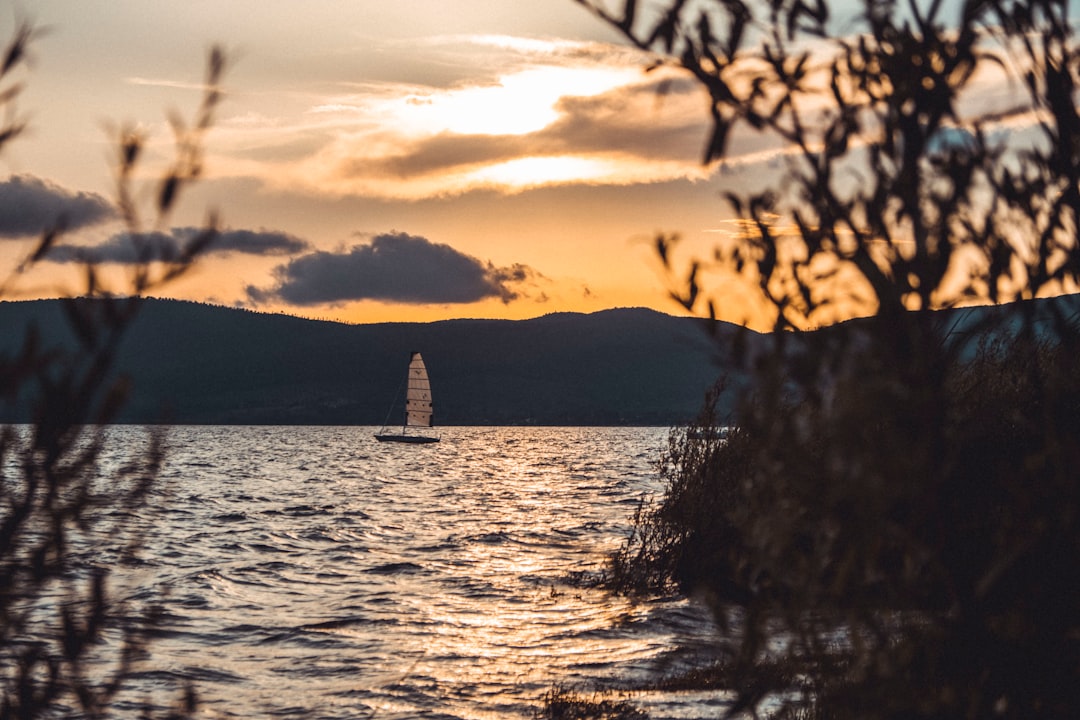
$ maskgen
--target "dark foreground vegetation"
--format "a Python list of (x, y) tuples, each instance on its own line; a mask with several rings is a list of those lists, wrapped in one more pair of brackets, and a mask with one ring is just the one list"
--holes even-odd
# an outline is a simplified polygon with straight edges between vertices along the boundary
[[(39, 327), (5, 327), (5, 342), (0, 351), (0, 415), (6, 415), (15, 403), (30, 403), (29, 425), (0, 427), (0, 718), (102, 718), (120, 711), (146, 718), (183, 718), (195, 711), (195, 696), (192, 687), (133, 688), (131, 679), (146, 668), (149, 642), (160, 629), (161, 611), (151, 589), (123, 584), (124, 569), (139, 566), (138, 553), (162, 494), (155, 486), (165, 447), (162, 431), (148, 432), (144, 443), (122, 449), (109, 444), (106, 424), (114, 420), (129, 395), (129, 382), (112, 372), (119, 345), (139, 309), (134, 297), (159, 287), (184, 273), (215, 233), (212, 220), (172, 263), (136, 265), (123, 286), (109, 288), (91, 264), (84, 267), (85, 286), (71, 292), (97, 299), (95, 303), (60, 301), (65, 322), (78, 342), (65, 348), (44, 342)], [(190, 125), (178, 115), (173, 119), (176, 159), (161, 173), (145, 223), (136, 196), (143, 196), (136, 179), (146, 138), (132, 126), (118, 129), (114, 169), (116, 182), (115, 212), (140, 249), (140, 232), (166, 221), (185, 187), (201, 174), (202, 141), (221, 96), (219, 84), (225, 61), (220, 49), (210, 52), (203, 101)], [(27, 128), (17, 107), (27, 56), (38, 31), (30, 24), (19, 24), (0, 57), (0, 151)], [(61, 214), (27, 242), (25, 260), (0, 282), (0, 299), (65, 235), (67, 221)]]
[(634, 595), (677, 588), (705, 600), (714, 613), (728, 658), (707, 680), (738, 691), (737, 711), (783, 706), (780, 716), (838, 718), (960, 717), (1064, 718), (1080, 713), (1080, 425), (1080, 329), (1074, 316), (1037, 333), (956, 337), (934, 334), (941, 344), (920, 354), (937, 386), (911, 385), (910, 364), (879, 351), (900, 328), (872, 322), (839, 327), (824, 343), (789, 339), (789, 357), (842, 350), (812, 384), (781, 376), (743, 399), (736, 428), (722, 440), (714, 430), (730, 423), (707, 406), (697, 423), (673, 433), (661, 467), (667, 490), (662, 501), (644, 506), (635, 519), (635, 534), (612, 561), (613, 586)]
[[(717, 643), (728, 655), (709, 678), (737, 694), (728, 714), (823, 718), (1080, 718), (1080, 362), (1080, 329), (1069, 305), (1035, 302), (1080, 288), (1080, 118), (1076, 103), (1080, 61), (1071, 4), (1057, 0), (880, 1), (729, 0), (581, 1), (638, 47), (686, 73), (684, 82), (707, 90), (713, 123), (703, 154), (705, 162), (723, 162), (742, 140), (779, 149), (776, 176), (737, 175), (724, 197), (736, 222), (710, 253), (685, 257), (674, 234), (656, 236), (676, 300), (706, 318), (772, 324), (774, 347), (761, 353), (737, 342), (718, 343), (749, 380), (733, 390), (735, 413), (718, 413), (714, 396), (697, 425), (675, 434), (662, 464), (667, 493), (637, 514), (633, 537), (612, 562), (616, 588), (637, 594), (674, 586), (705, 599), (717, 622)], [(1002, 306), (975, 325), (953, 327), (936, 311), (976, 304)], [(736, 427), (726, 439), (709, 439), (719, 424)]]
[(539, 716), (551, 720), (647, 720), (648, 715), (625, 700), (614, 700), (604, 697), (589, 697), (558, 686), (550, 690), (542, 699), (543, 711)]

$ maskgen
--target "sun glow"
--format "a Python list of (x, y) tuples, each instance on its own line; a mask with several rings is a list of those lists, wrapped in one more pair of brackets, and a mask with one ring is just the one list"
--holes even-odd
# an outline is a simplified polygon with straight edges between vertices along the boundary
[(559, 118), (558, 102), (565, 96), (586, 97), (597, 95), (641, 77), (638, 68), (579, 68), (545, 66), (532, 68), (503, 76), (496, 84), (423, 93), (415, 92), (404, 97), (383, 101), (383, 111), (394, 117), (400, 131), (414, 135), (436, 135), (444, 132), (465, 135), (522, 135), (538, 131), (548, 126)]
[(485, 167), (471, 175), (470, 180), (480, 185), (490, 184), (510, 188), (524, 188), (577, 181), (601, 180), (612, 175), (616, 170), (611, 162), (583, 157), (571, 156), (550, 156), (546, 157), (524, 157)]

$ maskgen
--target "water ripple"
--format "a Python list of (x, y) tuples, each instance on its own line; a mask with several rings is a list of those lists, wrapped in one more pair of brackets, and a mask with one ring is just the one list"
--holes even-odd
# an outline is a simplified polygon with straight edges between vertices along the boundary
[[(628, 533), (628, 516), (644, 494), (660, 490), (652, 465), (667, 437), (664, 429), (574, 428), (444, 428), (442, 443), (420, 449), (375, 443), (370, 428), (185, 427), (173, 429), (161, 486), (165, 516), (144, 520), (155, 529), (139, 563), (122, 569), (133, 598), (163, 597), (163, 621), (148, 668), (133, 679), (148, 695), (175, 681), (194, 681), (208, 717), (401, 718), (528, 718), (551, 684), (610, 687), (664, 674), (681, 660), (672, 656), (673, 645), (710, 637), (702, 610), (676, 598), (638, 606), (596, 588), (605, 557)], [(656, 718), (715, 714), (714, 697), (691, 700), (646, 693), (647, 706)], [(140, 428), (119, 428), (118, 443)]]

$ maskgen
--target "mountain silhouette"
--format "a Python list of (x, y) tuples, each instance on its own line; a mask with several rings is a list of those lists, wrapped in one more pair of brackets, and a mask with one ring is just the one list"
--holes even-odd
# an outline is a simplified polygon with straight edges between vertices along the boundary
[[(742, 348), (746, 358), (771, 347), (770, 337), (719, 322), (706, 333), (704, 321), (637, 308), (608, 310), (589, 314), (559, 313), (528, 320), (453, 320), (429, 323), (344, 324), (174, 300), (141, 299), (136, 318), (117, 349), (115, 367), (132, 380), (132, 394), (117, 421), (135, 423), (380, 425), (402, 419), (402, 383), (411, 351), (423, 352), (432, 383), (436, 425), (673, 425), (695, 418), (707, 390), (723, 375), (734, 388), (747, 378), (720, 366), (720, 349)], [(79, 344), (60, 300), (0, 302), (0, 366), (19, 352), (28, 328), (34, 327), (43, 346), (72, 350)], [(975, 350), (979, 336), (967, 334), (992, 315), (999, 318), (996, 332), (1014, 333), (1022, 317), (1036, 317), (1048, 333), (1053, 330), (1053, 312), (1080, 319), (1080, 295), (993, 307), (962, 308), (934, 313), (951, 337)], [(24, 396), (0, 406), (0, 422), (29, 422), (32, 418), (32, 398)], [(847, 333), (881, 319), (863, 318), (803, 335)], [(719, 410), (730, 413), (732, 393)]]
[[(541, 424), (546, 425), (667, 425), (691, 419), (699, 409), (705, 391), (719, 376), (714, 344), (698, 321), (643, 309), (617, 309), (588, 314), (560, 313), (529, 320), (455, 320), (427, 323), (343, 324), (173, 300), (144, 299), (116, 354), (116, 369), (132, 378), (133, 393), (118, 419), (122, 422), (198, 424), (382, 424), (395, 403), (411, 350), (423, 352), (431, 376), (437, 425)], [(34, 326), (47, 346), (74, 348), (77, 343), (60, 300), (0, 302), (0, 354), (17, 352), (27, 327)], [(6, 408), (4, 422), (25, 422), (31, 418), (29, 398)]]

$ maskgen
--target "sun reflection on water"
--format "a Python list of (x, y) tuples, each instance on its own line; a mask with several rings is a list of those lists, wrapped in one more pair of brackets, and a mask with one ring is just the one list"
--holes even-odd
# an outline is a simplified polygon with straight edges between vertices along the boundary
[[(463, 718), (531, 717), (540, 698), (553, 684), (617, 687), (670, 671), (674, 639), (709, 634), (701, 612), (681, 600), (636, 605), (588, 584), (627, 531), (627, 519), (642, 493), (658, 488), (650, 463), (665, 436), (664, 430), (445, 428), (442, 442), (420, 450), (378, 446), (362, 428), (237, 428), (217, 437), (208, 429), (182, 428), (165, 474), (175, 496), (169, 519), (147, 553), (154, 583), (170, 592), (167, 608), (176, 631), (160, 639), (153, 660), (174, 676), (196, 680), (206, 716), (303, 715), (324, 718), (411, 718), (424, 714)], [(660, 716), (678, 717), (684, 700), (647, 696), (648, 702), (671, 705)]]

